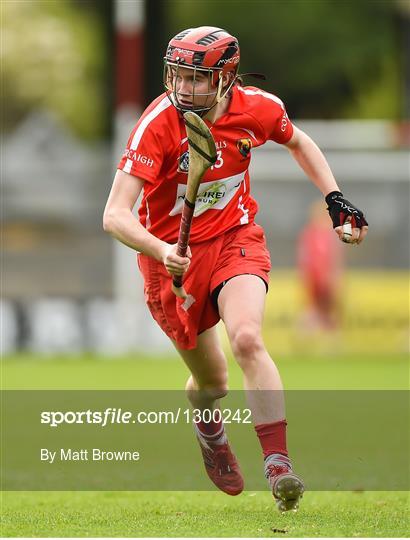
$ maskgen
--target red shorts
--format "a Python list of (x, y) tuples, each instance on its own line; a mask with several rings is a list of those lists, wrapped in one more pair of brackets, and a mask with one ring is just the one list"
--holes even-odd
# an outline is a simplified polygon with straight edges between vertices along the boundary
[(172, 291), (172, 278), (163, 264), (148, 256), (142, 254), (138, 254), (138, 263), (144, 279), (144, 290), (146, 302), (155, 320), (166, 334), (182, 349), (195, 349), (197, 342), (197, 335), (216, 324), (221, 319), (211, 296), (214, 290), (224, 282), (235, 276), (243, 274), (251, 274), (259, 276), (268, 284), (271, 265), (263, 228), (254, 223), (248, 225), (239, 226), (211, 240), (191, 245), (192, 258), (190, 266), (184, 277), (184, 289), (190, 297), (186, 300), (176, 297)]

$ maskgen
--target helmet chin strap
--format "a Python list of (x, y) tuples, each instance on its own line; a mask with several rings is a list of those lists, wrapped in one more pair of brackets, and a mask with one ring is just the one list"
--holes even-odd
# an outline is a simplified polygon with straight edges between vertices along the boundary
[(216, 102), (219, 103), (224, 99), (232, 87), (233, 83), (234, 85), (235, 78), (233, 78), (231, 82), (227, 86), (225, 90), (223, 88), (223, 73), (221, 72), (219, 73), (218, 90), (217, 88)]
[(202, 117), (209, 113), (212, 109), (218, 105), (227, 95), (231, 89), (237, 77), (234, 77), (224, 90), (223, 85), (223, 75), (221, 71), (219, 74), (219, 79), (216, 94), (215, 100), (214, 104), (209, 107), (208, 109), (196, 114)]

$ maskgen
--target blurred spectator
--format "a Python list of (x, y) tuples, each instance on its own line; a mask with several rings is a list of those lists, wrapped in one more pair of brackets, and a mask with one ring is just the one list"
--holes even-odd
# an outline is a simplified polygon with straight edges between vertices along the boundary
[(331, 332), (339, 329), (341, 321), (341, 310), (343, 263), (343, 246), (333, 230), (331, 221), (328, 215), (324, 201), (320, 200), (311, 205), (309, 221), (300, 233), (297, 246), (298, 267), (307, 303), (306, 309), (302, 316), (303, 331), (307, 333), (318, 331), (324, 331)]

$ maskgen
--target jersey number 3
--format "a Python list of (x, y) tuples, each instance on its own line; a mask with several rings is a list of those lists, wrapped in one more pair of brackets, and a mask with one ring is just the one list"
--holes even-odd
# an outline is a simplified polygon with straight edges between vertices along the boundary
[(222, 157), (222, 150), (217, 150), (217, 159), (214, 165), (211, 166), (211, 170), (213, 170), (215, 168), (221, 168), (223, 165), (224, 161)]

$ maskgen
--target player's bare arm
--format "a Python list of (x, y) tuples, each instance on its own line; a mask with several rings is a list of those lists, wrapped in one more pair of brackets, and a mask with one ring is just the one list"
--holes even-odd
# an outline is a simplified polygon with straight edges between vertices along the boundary
[(336, 181), (324, 155), (314, 141), (304, 132), (300, 129), (294, 126), (294, 132), (289, 142), (285, 145), (303, 170), (324, 196), (333, 191), (340, 191)]
[(159, 261), (163, 262), (170, 274), (180, 275), (187, 271), (189, 266), (191, 253), (188, 249), (188, 257), (179, 257), (176, 252), (176, 245), (172, 245), (157, 238), (146, 230), (136, 218), (132, 211), (135, 204), (143, 188), (144, 180), (117, 169), (117, 171), (104, 212), (103, 223), (104, 230), (130, 248), (152, 257)]
[(323, 153), (312, 139), (304, 132), (300, 129), (294, 126), (294, 131), (290, 140), (285, 145), (299, 165), (314, 184), (322, 193), (325, 197), (328, 204), (329, 213), (332, 219), (335, 231), (341, 240), (347, 243), (358, 244), (362, 242), (367, 234), (368, 228), (367, 223), (362, 212), (349, 202), (344, 199), (342, 195), (332, 172)]

